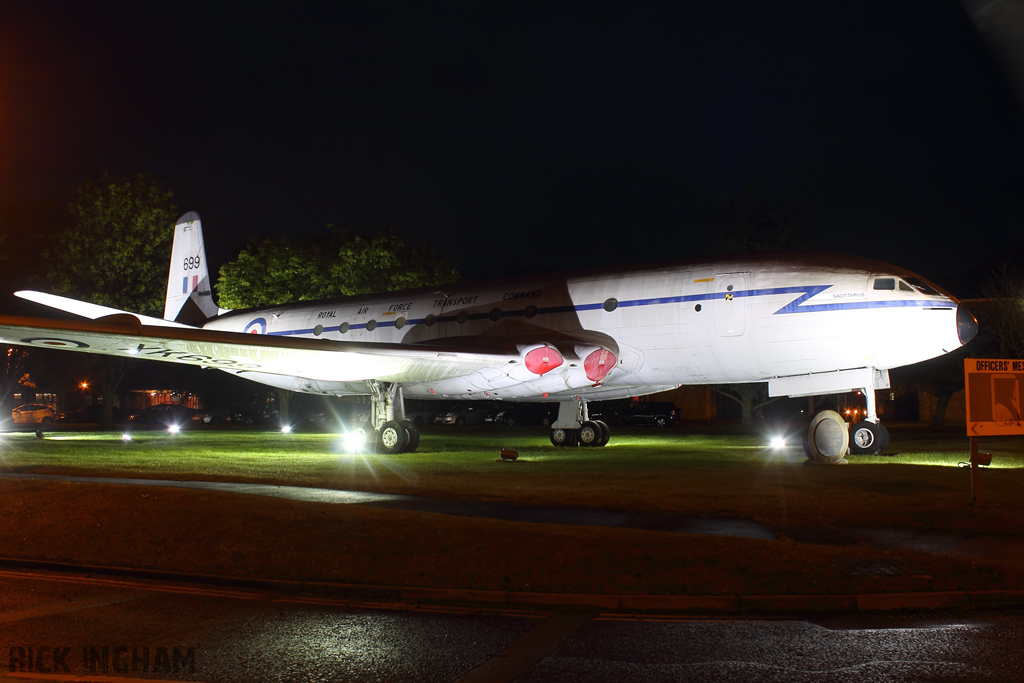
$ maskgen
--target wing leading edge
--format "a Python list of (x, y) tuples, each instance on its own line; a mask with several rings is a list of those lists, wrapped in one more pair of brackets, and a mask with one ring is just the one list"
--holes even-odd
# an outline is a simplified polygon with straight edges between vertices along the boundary
[(0, 316), (0, 343), (75, 351), (131, 358), (140, 358), (207, 367), (293, 376), (328, 382), (347, 382), (371, 379), (403, 383), (436, 381), (471, 374), (483, 369), (519, 364), (522, 357), (517, 353), (478, 352), (460, 348), (419, 348), (390, 344), (344, 342), (316, 339), (276, 337), (182, 327), (146, 325), (130, 314), (117, 314), (90, 321), (69, 321), (6, 316)]

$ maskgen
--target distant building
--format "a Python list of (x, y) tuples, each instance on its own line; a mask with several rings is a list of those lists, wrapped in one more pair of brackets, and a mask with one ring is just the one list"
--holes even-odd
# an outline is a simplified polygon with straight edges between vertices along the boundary
[(163, 404), (174, 404), (198, 410), (202, 405), (201, 399), (196, 395), (190, 392), (182, 392), (166, 389), (134, 389), (129, 391), (127, 410), (136, 411)]

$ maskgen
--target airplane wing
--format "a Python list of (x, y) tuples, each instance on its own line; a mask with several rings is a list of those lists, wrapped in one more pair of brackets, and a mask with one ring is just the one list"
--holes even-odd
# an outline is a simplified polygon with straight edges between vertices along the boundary
[(462, 347), (447, 348), (435, 346), (421, 348), (392, 344), (353, 342), (271, 336), (209, 330), (184, 326), (146, 325), (133, 314), (119, 313), (92, 320), (73, 321), (6, 316), (0, 316), (0, 343), (75, 351), (130, 358), (140, 358), (208, 367), (283, 375), (332, 382), (359, 381), (369, 379), (406, 383), (435, 381), (468, 375), (485, 368), (502, 367), (522, 362), (522, 356), (518, 349), (478, 351)]

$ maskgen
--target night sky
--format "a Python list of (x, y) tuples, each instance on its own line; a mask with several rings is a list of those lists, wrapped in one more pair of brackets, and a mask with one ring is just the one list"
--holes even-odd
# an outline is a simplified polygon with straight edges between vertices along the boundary
[(695, 256), (708, 250), (716, 199), (755, 186), (775, 202), (796, 201), (803, 208), (804, 226), (794, 246), (864, 255), (897, 264), (940, 281), (1024, 244), (1024, 116), (1003, 69), (959, 4), (946, 0), (920, 2), (746, 2), (678, 3), (675, 9), (635, 3), (528, 4), (330, 3), (321, 4), (40, 2), (0, 4), (0, 198), (58, 198), (104, 171), (120, 174), (148, 171), (174, 191), (177, 208), (202, 214), (212, 266), (231, 260), (250, 237), (315, 233), (329, 222), (367, 232), (391, 227), (453, 255), (469, 277)]

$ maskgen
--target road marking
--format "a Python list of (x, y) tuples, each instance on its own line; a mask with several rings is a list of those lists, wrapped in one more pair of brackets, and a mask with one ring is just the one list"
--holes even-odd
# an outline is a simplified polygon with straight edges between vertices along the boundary
[(564, 609), (556, 612), (543, 622), (507, 647), (501, 652), (461, 677), (456, 679), (455, 683), (510, 683), (523, 674), (545, 657), (595, 614), (594, 610), (582, 609)]
[(63, 683), (174, 683), (178, 683), (181, 679), (176, 681), (151, 678), (141, 679), (116, 676), (82, 675), (24, 673), (18, 672), (0, 674), (0, 683), (15, 681), (23, 681), (28, 680)]
[(112, 579), (78, 575), (45, 572), (0, 570), (0, 579), (7, 578), (26, 580), (38, 580), (126, 589), (144, 590), (150, 593), (165, 593), (255, 601), (322, 606), (346, 607), (359, 609), (425, 612), (456, 614), (478, 614), (530, 618), (543, 618), (551, 615), (551, 608), (543, 606), (535, 608), (518, 608), (510, 606), (475, 606), (386, 601), (352, 597), (333, 597), (311, 594), (248, 590), (162, 583), (145, 580)]
[(120, 588), (143, 588), (148, 591), (154, 592), (197, 595), (208, 597), (219, 597), (245, 599), (264, 599), (273, 593), (224, 588), (209, 588), (201, 586), (155, 583), (138, 580), (131, 580), (111, 579), (77, 575), (41, 572), (0, 570), (0, 578), (9, 578), (33, 580), (45, 580), (58, 582), (105, 586)]
[(123, 592), (93, 596), (70, 601), (50, 603), (27, 609), (0, 613), (0, 624), (5, 624), (55, 614), (121, 603), (151, 597), (151, 593), (137, 591), (128, 593)]

